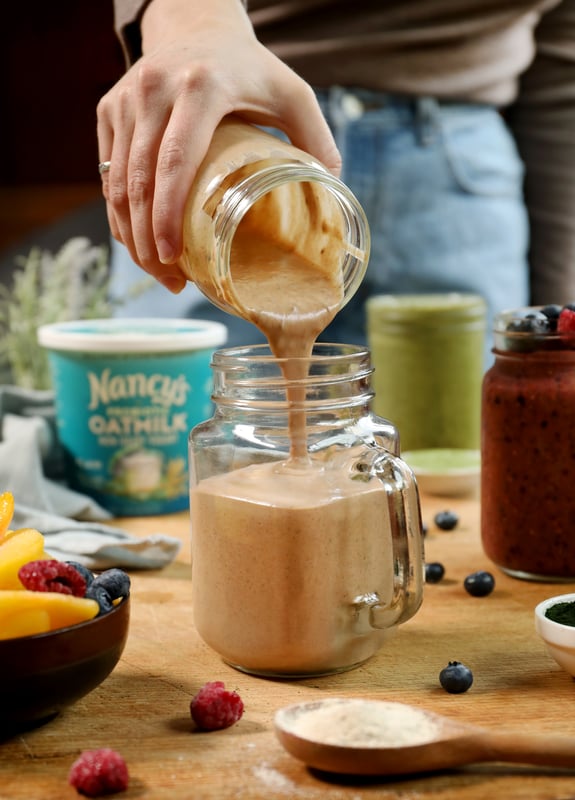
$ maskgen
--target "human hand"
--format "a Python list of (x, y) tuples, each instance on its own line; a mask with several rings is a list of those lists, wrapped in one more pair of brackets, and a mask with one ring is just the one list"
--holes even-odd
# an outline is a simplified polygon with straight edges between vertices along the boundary
[(341, 163), (338, 150), (311, 88), (257, 40), (248, 17), (239, 0), (151, 0), (141, 22), (143, 55), (101, 100), (97, 110), (100, 161), (111, 161), (109, 171), (102, 176), (111, 234), (126, 246), (133, 260), (174, 293), (185, 287), (186, 279), (177, 264), (183, 248), (182, 234), (184, 209), (189, 188), (211, 142), (212, 135), (222, 118), (232, 112), (253, 123), (282, 129), (294, 145), (320, 159), (331, 172), (338, 175)]

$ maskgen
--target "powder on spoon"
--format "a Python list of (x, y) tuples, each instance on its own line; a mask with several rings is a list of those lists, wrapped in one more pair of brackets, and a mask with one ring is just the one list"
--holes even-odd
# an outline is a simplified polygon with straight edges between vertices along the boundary
[(425, 712), (399, 703), (379, 701), (333, 699), (328, 701), (321, 701), (294, 717), (290, 725), (291, 732), (296, 735), (317, 742), (332, 745), (363, 748), (396, 747), (419, 745), (433, 740), (438, 732), (438, 723)]

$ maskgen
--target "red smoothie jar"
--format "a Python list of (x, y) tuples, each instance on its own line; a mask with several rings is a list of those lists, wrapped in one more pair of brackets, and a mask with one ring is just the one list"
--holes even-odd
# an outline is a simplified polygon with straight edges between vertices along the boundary
[(517, 578), (545, 581), (566, 581), (575, 579), (575, 333), (558, 333), (556, 317), (545, 323), (541, 309), (521, 309), (501, 314), (496, 320), (494, 340), (494, 363), (484, 376), (482, 394), (482, 412), (481, 535), (485, 553), (503, 571)]

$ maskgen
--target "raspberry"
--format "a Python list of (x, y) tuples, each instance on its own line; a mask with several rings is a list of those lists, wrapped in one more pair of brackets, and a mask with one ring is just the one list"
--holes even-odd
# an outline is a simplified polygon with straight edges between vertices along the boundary
[(69, 773), (69, 784), (76, 788), (79, 794), (92, 797), (124, 791), (128, 788), (129, 776), (127, 766), (122, 756), (113, 750), (108, 748), (83, 751), (77, 760), (73, 763)]
[(205, 684), (192, 699), (190, 706), (191, 716), (198, 727), (206, 731), (226, 728), (236, 723), (242, 716), (244, 709), (243, 703), (237, 692), (225, 690), (224, 682), (214, 681)]
[(575, 304), (570, 304), (563, 307), (559, 315), (557, 325), (557, 329), (559, 333), (575, 333)]
[(27, 562), (19, 569), (18, 576), (25, 589), (34, 591), (57, 592), (84, 598), (86, 591), (86, 580), (72, 565), (52, 559)]

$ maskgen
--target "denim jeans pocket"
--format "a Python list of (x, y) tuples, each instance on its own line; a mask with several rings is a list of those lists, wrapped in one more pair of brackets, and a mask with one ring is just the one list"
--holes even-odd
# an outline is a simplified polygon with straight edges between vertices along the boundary
[(441, 139), (445, 152), (445, 156), (454, 180), (461, 191), (470, 194), (488, 197), (522, 197), (524, 168), (514, 140), (503, 119), (497, 110), (489, 107), (457, 106), (452, 109), (443, 105), (439, 120)]

